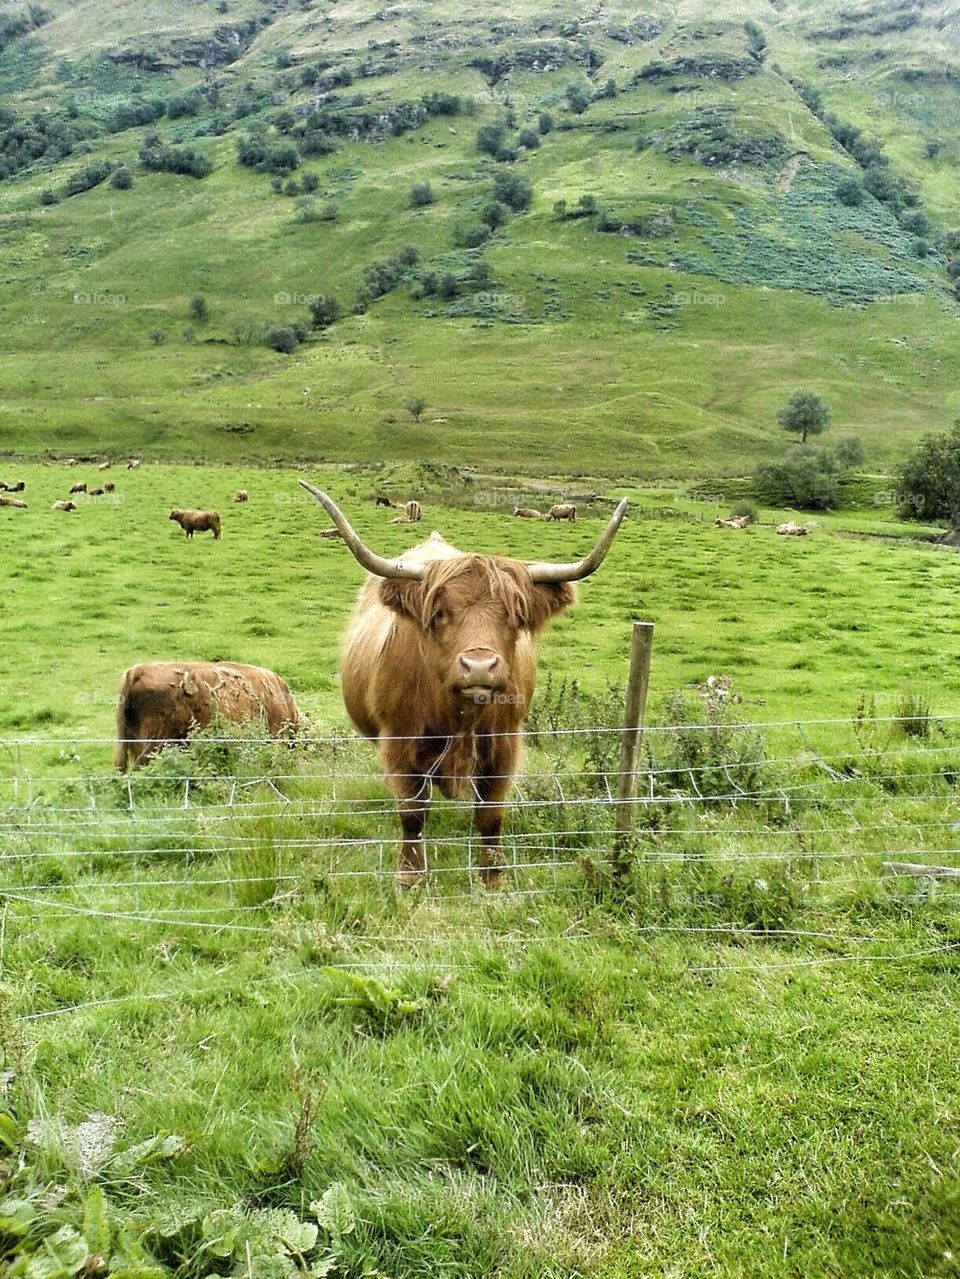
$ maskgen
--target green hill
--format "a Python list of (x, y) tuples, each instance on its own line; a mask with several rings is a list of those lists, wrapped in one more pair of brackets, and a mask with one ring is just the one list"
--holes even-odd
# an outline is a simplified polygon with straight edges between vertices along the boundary
[[(0, 350), (0, 452), (34, 455), (136, 452), (165, 459), (434, 459), (521, 469), (662, 476), (736, 472), (783, 448), (775, 411), (797, 385), (811, 385), (831, 403), (837, 428), (862, 436), (871, 464), (889, 465), (921, 431), (944, 426), (960, 405), (956, 275), (960, 273), (960, 14), (951, 0), (719, 3), (573, 6), (396, 4), (381, 8), (367, 0), (82, 1), (0, 5)], [(335, 297), (341, 314), (329, 327), (311, 328), (310, 299)]]

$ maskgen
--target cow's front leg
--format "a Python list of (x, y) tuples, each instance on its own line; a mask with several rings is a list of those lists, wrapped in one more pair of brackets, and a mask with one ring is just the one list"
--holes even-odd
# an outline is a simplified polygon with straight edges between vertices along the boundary
[(413, 887), (425, 881), (427, 869), (423, 832), (429, 809), (429, 784), (426, 778), (420, 778), (420, 787), (419, 791), (412, 795), (400, 797), (399, 811), (403, 837), (397, 864), (397, 881), (403, 887)]
[(494, 887), (498, 885), (504, 870), (504, 860), (501, 843), (501, 834), (504, 816), (503, 802), (510, 788), (511, 778), (502, 776), (476, 778), (475, 782), (477, 798), (474, 809), (474, 819), (481, 843), (479, 862), (480, 877), (486, 887)]

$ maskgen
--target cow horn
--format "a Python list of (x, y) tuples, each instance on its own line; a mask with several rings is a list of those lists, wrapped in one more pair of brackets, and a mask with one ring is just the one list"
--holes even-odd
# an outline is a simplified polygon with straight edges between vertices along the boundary
[(554, 583), (578, 581), (592, 574), (602, 563), (611, 545), (623, 519), (628, 505), (628, 499), (623, 497), (617, 506), (604, 532), (590, 554), (581, 561), (567, 564), (539, 563), (528, 563), (527, 568), (533, 583)]
[(376, 554), (365, 545), (337, 506), (327, 494), (302, 479), (297, 481), (322, 504), (339, 531), (343, 540), (361, 565), (374, 575), (386, 578), (420, 580), (424, 577), (424, 566), (417, 563), (386, 559)]

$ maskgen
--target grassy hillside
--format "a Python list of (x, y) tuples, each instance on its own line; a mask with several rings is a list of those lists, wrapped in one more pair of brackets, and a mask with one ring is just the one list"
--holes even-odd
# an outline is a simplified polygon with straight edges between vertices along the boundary
[[(420, 459), (646, 477), (734, 471), (781, 450), (774, 414), (795, 385), (812, 385), (831, 402), (837, 427), (860, 434), (875, 465), (888, 465), (920, 431), (944, 425), (958, 410), (958, 314), (949, 264), (957, 257), (960, 60), (954, 4), (804, 4), (614, 5), (579, 16), (573, 8), (378, 6), (369, 3), (73, 4), (52, 0), (39, 12), (5, 4), (0, 29), (27, 28), (0, 41), (0, 98), (7, 177), (0, 182), (0, 228), (7, 266), (0, 282), (0, 451), (31, 455), (138, 451), (164, 459)], [(342, 314), (329, 328), (311, 331), (308, 300), (333, 294)], [(302, 326), (305, 340), (287, 354), (262, 345), (263, 330)], [(159, 171), (187, 147), (203, 177)], [(426, 183), (433, 201), (411, 208), (411, 187)], [(860, 201), (843, 204), (836, 189), (847, 180)], [(403, 406), (418, 397), (427, 402), (418, 422)], [(130, 187), (113, 185), (118, 166), (130, 173)], [(262, 168), (238, 164), (238, 145)]]

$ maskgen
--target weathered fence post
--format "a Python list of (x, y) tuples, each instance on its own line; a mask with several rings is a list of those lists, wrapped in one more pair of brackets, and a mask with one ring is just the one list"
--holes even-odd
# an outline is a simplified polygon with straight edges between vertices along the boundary
[(620, 877), (629, 868), (626, 855), (634, 819), (636, 791), (636, 762), (649, 683), (654, 627), (653, 623), (634, 621), (633, 625), (629, 674), (627, 687), (624, 723), (622, 730), (615, 819), (615, 834), (612, 858), (613, 872)]

